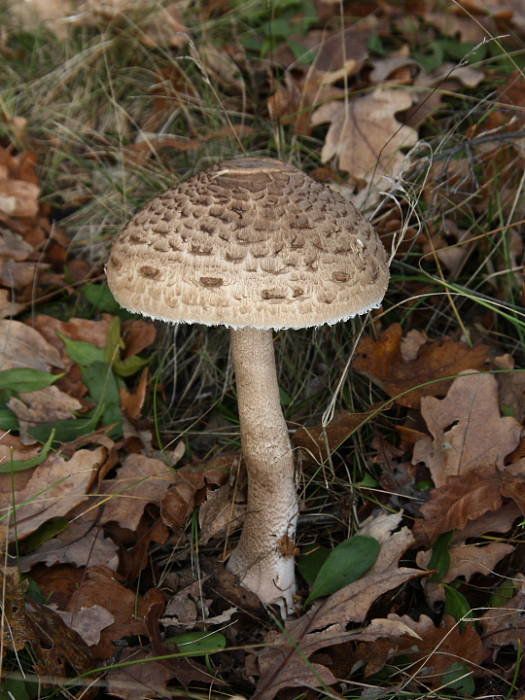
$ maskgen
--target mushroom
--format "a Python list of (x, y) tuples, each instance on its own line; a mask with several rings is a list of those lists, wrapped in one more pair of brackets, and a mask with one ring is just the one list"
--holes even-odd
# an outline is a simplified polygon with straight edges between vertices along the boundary
[(231, 328), (231, 347), (237, 387), (242, 451), (248, 474), (247, 511), (239, 543), (229, 559), (228, 568), (265, 603), (277, 602), (290, 613), (295, 590), (294, 545), (298, 508), (292, 449), (281, 407), (274, 355), (272, 329), (294, 329), (330, 324), (361, 314), (380, 305), (388, 283), (388, 265), (385, 250), (369, 222), (341, 195), (288, 164), (275, 159), (248, 157), (226, 161), (185, 181), (149, 202), (130, 222), (114, 242), (107, 268), (107, 282), (117, 301), (126, 308), (163, 321), (224, 325)]

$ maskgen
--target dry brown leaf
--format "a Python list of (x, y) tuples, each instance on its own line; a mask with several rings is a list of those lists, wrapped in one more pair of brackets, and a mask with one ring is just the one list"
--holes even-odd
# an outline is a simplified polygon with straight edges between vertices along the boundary
[(497, 370), (510, 370), (496, 374), (498, 386), (499, 404), (511, 410), (514, 417), (521, 422), (525, 417), (525, 371), (513, 371), (515, 366), (514, 360), (510, 354), (505, 354), (494, 358), (494, 365)]
[[(435, 583), (428, 580), (423, 583), (429, 601), (432, 605), (439, 601), (445, 601), (445, 590), (441, 584), (454, 581), (459, 577), (464, 577), (467, 582), (475, 574), (479, 573), (485, 575), (490, 574), (498, 562), (506, 556), (514, 551), (514, 545), (498, 542), (492, 542), (481, 544), (467, 544), (463, 542), (449, 546), (450, 563), (447, 573), (440, 579), (440, 583)], [(423, 568), (428, 568), (432, 554), (431, 550), (417, 552), (416, 563)]]
[(0, 258), (5, 257), (19, 262), (25, 260), (34, 250), (32, 246), (24, 240), (22, 236), (6, 228), (2, 228), (0, 231)]
[(464, 344), (453, 341), (447, 338), (428, 342), (420, 346), (417, 358), (409, 362), (404, 362), (401, 353), (402, 329), (400, 324), (393, 324), (376, 340), (366, 335), (362, 338), (357, 348), (352, 366), (356, 370), (365, 374), (373, 380), (391, 397), (404, 392), (409, 392), (395, 399), (397, 404), (418, 409), (421, 397), (426, 396), (444, 395), (451, 384), (452, 380), (436, 382), (412, 391), (407, 391), (412, 387), (444, 377), (455, 375), (466, 369), (482, 369), (488, 356), (488, 346), (481, 345), (471, 348)]
[(144, 700), (154, 697), (167, 697), (171, 694), (167, 689), (168, 682), (176, 675), (174, 671), (159, 661), (142, 662), (148, 655), (142, 648), (127, 648), (119, 656), (119, 662), (127, 662), (136, 661), (136, 664), (123, 667), (110, 669), (106, 676), (107, 688), (110, 695), (127, 700)]
[(522, 428), (514, 417), (500, 417), (496, 379), (491, 374), (466, 372), (455, 379), (446, 397), (441, 400), (431, 397), (424, 397), (421, 401), (421, 413), (433, 438), (424, 438), (417, 442), (414, 448), (413, 463), (424, 462), (429, 469), (436, 487), (444, 485), (451, 476), (465, 475), (480, 469), (502, 466), (504, 458), (518, 445)]
[(199, 512), (200, 540), (202, 544), (206, 544), (210, 539), (232, 533), (241, 526), (246, 510), (246, 503), (237, 501), (235, 497), (239, 487), (228, 482), (213, 491), (209, 491), (205, 501), (200, 505)]
[[(363, 534), (373, 533), (383, 545), (374, 566), (364, 577), (344, 587), (324, 600), (315, 602), (307, 613), (298, 619), (287, 622), (283, 633), (270, 633), (266, 640), (272, 645), (261, 650), (255, 658), (260, 677), (254, 697), (260, 700), (271, 700), (280, 689), (290, 683), (294, 686), (307, 684), (317, 687), (334, 675), (322, 665), (312, 674), (309, 656), (317, 650), (348, 641), (360, 639), (360, 635), (367, 635), (367, 629), (346, 631), (349, 623), (362, 623), (376, 598), (413, 578), (424, 575), (423, 571), (397, 566), (397, 561), (414, 539), (407, 527), (393, 533), (401, 518), (401, 514), (388, 515), (381, 513), (368, 519), (359, 532)], [(376, 639), (384, 635), (384, 629), (379, 624), (376, 629), (369, 631), (367, 639)]]
[(143, 407), (147, 391), (149, 375), (148, 369), (146, 366), (142, 371), (138, 384), (135, 390), (131, 392), (124, 386), (120, 387), (119, 392), (121, 407), (127, 417), (136, 420), (139, 418)]
[(344, 91), (326, 82), (325, 73), (312, 68), (303, 76), (297, 76), (289, 72), (284, 75), (285, 85), (278, 84), (275, 92), (268, 100), (268, 110), (272, 119), (278, 119), (284, 124), (293, 124), (294, 133), (302, 135), (309, 135), (312, 130), (311, 118), (313, 110), (319, 105), (331, 100), (344, 97)]
[(21, 392), (18, 397), (11, 398), (7, 403), (8, 407), (18, 417), (20, 437), (24, 444), (32, 444), (36, 440), (29, 435), (29, 429), (42, 423), (68, 419), (74, 417), (74, 412), (81, 409), (83, 404), (53, 385), (31, 392)]
[(112, 614), (108, 612), (105, 608), (97, 604), (87, 607), (83, 607), (79, 611), (75, 612), (62, 611), (57, 609), (57, 613), (68, 627), (78, 633), (85, 643), (89, 646), (93, 646), (99, 643), (102, 630), (112, 624), (115, 620)]
[(153, 344), (156, 338), (156, 330), (155, 326), (152, 322), (141, 320), (135, 320), (123, 323), (122, 335), (125, 345), (123, 360), (138, 354), (143, 350)]
[(513, 578), (513, 582), (518, 589), (516, 594), (499, 608), (491, 608), (482, 615), (481, 622), (483, 629), (483, 642), (489, 649), (497, 649), (503, 646), (510, 645), (516, 646), (525, 644), (525, 628), (523, 624), (523, 611), (525, 607), (525, 576), (518, 572)]
[(464, 528), (456, 532), (453, 538), (453, 542), (463, 541), (489, 533), (505, 533), (509, 532), (514, 522), (520, 515), (521, 511), (515, 503), (510, 502), (501, 507), (496, 511), (486, 513), (477, 519), (469, 521)]
[(187, 465), (175, 471), (175, 483), (167, 492), (161, 502), (161, 519), (172, 529), (183, 527), (187, 519), (197, 504), (205, 499), (207, 487), (220, 486), (226, 482), (233, 466), (238, 464), (238, 456), (225, 453), (204, 462), (200, 465)]
[(128, 636), (145, 633), (143, 618), (137, 615), (138, 603), (135, 593), (122, 585), (115, 577), (115, 573), (105, 567), (96, 566), (87, 568), (77, 589), (72, 596), (68, 605), (68, 612), (78, 613), (84, 608), (88, 608), (103, 603), (103, 607), (113, 616), (114, 622), (102, 629), (100, 642), (92, 650), (96, 658), (102, 659), (109, 658), (115, 651), (115, 647), (112, 642)]
[(389, 88), (378, 88), (366, 96), (349, 99), (347, 104), (336, 102), (330, 102), (317, 109), (312, 116), (312, 125), (330, 123), (321, 155), (322, 162), (326, 162), (337, 155), (339, 169), (348, 172), (355, 181), (362, 184), (377, 180), (380, 186), (385, 185), (384, 178), (396, 178), (401, 174), (405, 166), (405, 157), (400, 153), (401, 148), (414, 145), (417, 140), (417, 132), (413, 129), (403, 125), (395, 119), (395, 113), (408, 109), (413, 104), (409, 94), (402, 91)]
[(400, 655), (407, 655), (413, 663), (410, 668), (411, 676), (435, 688), (443, 684), (444, 676), (455, 662), (465, 663), (475, 673), (482, 671), (479, 667), (486, 655), (480, 638), (473, 624), (469, 624), (462, 630), (457, 622), (450, 616), (445, 617), (440, 627), (435, 627), (430, 618), (422, 614), (418, 622), (406, 615), (388, 614), (388, 619), (393, 622), (400, 622), (413, 631), (420, 639), (406, 636), (391, 639), (388, 644), (375, 645), (359, 644), (356, 651), (356, 658), (366, 663), (365, 676), (378, 672), (390, 658)]
[(22, 311), (25, 307), (25, 305), (11, 301), (12, 297), (12, 291), (5, 289), (0, 289), (0, 319), (9, 318), (7, 317), (15, 316)]
[(18, 559), (18, 565), (23, 573), (30, 570), (33, 565), (40, 562), (44, 563), (49, 567), (56, 564), (71, 564), (76, 567), (89, 566), (104, 566), (116, 571), (119, 563), (118, 548), (114, 541), (104, 535), (103, 529), (97, 524), (98, 510), (93, 508), (73, 518), (66, 528), (55, 537), (42, 543), (35, 551)]
[(347, 439), (367, 421), (374, 409), (368, 412), (358, 413), (353, 413), (349, 411), (338, 411), (334, 417), (324, 428), (320, 425), (299, 428), (292, 436), (293, 445), (305, 451), (303, 456), (319, 463), (326, 459), (328, 453), (331, 454)]
[(38, 331), (18, 321), (10, 320), (0, 320), (0, 370), (16, 368), (27, 368), (50, 371), (52, 367), (59, 368), (64, 367), (60, 355), (52, 345), (46, 341)]
[(499, 476), (493, 468), (470, 474), (468, 479), (461, 475), (449, 477), (446, 484), (434, 489), (431, 493), (430, 499), (421, 508), (422, 518), (416, 519), (413, 532), (418, 543), (425, 546), (430, 546), (440, 534), (453, 530), (460, 530), (466, 527), (469, 521), (476, 520), (488, 512), (497, 510), (502, 505), (501, 484)]
[(39, 206), (38, 199), (40, 192), (40, 187), (33, 183), (27, 181), (15, 179), (0, 179), (0, 211), (12, 217), (33, 217), (37, 215)]
[(32, 628), (31, 648), (38, 661), (34, 669), (36, 674), (40, 677), (66, 677), (66, 669), (72, 668), (76, 673), (80, 674), (93, 668), (93, 658), (89, 648), (78, 634), (64, 623), (59, 615), (48, 606), (42, 605), (33, 599), (26, 603), (27, 618)]
[[(2, 592), (2, 619), (0, 643), (3, 649), (10, 649), (19, 652), (32, 638), (32, 631), (26, 617), (25, 610), (25, 595), (28, 584), (27, 580), (21, 581), (20, 572), (17, 566), (9, 566), (3, 565), (0, 571), (0, 584)], [(0, 551), (4, 550), (6, 530), (2, 527), (0, 531)], [(0, 657), (0, 662), (4, 661)]]
[(102, 481), (98, 493), (104, 496), (104, 510), (99, 521), (103, 524), (112, 521), (117, 522), (120, 526), (134, 531), (137, 527), (147, 504), (152, 503), (159, 504), (168, 489), (175, 481), (175, 470), (160, 460), (146, 457), (140, 453), (128, 455), (123, 464), (118, 470), (115, 478)]
[(20, 539), (34, 532), (41, 524), (54, 517), (65, 516), (76, 506), (85, 500), (99, 468), (106, 459), (107, 452), (105, 448), (101, 447), (94, 450), (79, 450), (68, 462), (56, 453), (49, 457), (33, 471), (25, 486), (14, 494), (15, 503), (10, 492), (0, 494), (0, 504), (3, 514), (8, 516), (11, 539)]
[(72, 318), (65, 322), (59, 320), (45, 314), (38, 314), (31, 322), (32, 327), (38, 330), (52, 346), (58, 350), (69, 367), (72, 363), (71, 359), (66, 355), (63, 342), (58, 334), (64, 335), (74, 340), (79, 340), (91, 343), (102, 349), (106, 346), (108, 331), (113, 317), (108, 314), (102, 314), (102, 320), (96, 321), (78, 318)]

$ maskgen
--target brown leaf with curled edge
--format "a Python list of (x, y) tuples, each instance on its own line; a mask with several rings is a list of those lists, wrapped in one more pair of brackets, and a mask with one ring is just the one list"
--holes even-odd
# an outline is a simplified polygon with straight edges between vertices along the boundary
[(329, 454), (333, 453), (336, 449), (368, 420), (373, 412), (372, 408), (369, 412), (353, 413), (349, 411), (338, 411), (332, 420), (324, 427), (319, 425), (299, 428), (292, 436), (292, 441), (295, 447), (303, 448), (306, 458), (310, 457), (313, 461), (322, 462)]
[[(479, 573), (485, 576), (493, 572), (494, 568), (500, 560), (514, 551), (515, 546), (504, 542), (492, 542), (480, 544), (460, 542), (451, 545), (448, 550), (450, 557), (450, 565), (445, 575), (441, 578), (439, 584), (428, 580), (423, 583), (429, 602), (434, 606), (436, 602), (445, 600), (445, 590), (441, 583), (449, 583), (463, 576), (467, 582), (475, 574)], [(416, 563), (423, 568), (428, 568), (432, 554), (431, 550), (417, 552)]]
[(326, 77), (325, 73), (312, 68), (303, 76), (298, 77), (290, 72), (286, 72), (284, 77), (285, 85), (277, 84), (276, 91), (268, 99), (268, 110), (272, 119), (278, 119), (284, 124), (293, 124), (293, 130), (295, 134), (304, 135), (309, 135), (312, 130), (311, 118), (313, 110), (318, 106), (328, 101), (344, 97), (344, 91), (326, 82)]
[(446, 338), (425, 343), (421, 345), (416, 359), (408, 362), (403, 361), (401, 350), (402, 334), (401, 325), (396, 323), (387, 328), (377, 340), (365, 335), (358, 344), (352, 366), (356, 370), (367, 375), (375, 382), (391, 397), (407, 392), (395, 399), (398, 404), (408, 407), (418, 408), (422, 396), (437, 396), (444, 395), (451, 384), (452, 380), (440, 381), (409, 391), (412, 387), (448, 376), (452, 376), (466, 369), (482, 369), (488, 357), (489, 348), (481, 344), (471, 349), (466, 345)]
[(82, 409), (82, 404), (75, 398), (62, 391), (55, 384), (41, 389), (30, 392), (21, 392), (18, 397), (12, 397), (7, 403), (8, 408), (16, 415), (19, 421), (19, 435), (25, 444), (32, 444), (36, 440), (29, 435), (29, 430), (33, 427), (46, 422), (69, 419), (74, 417), (74, 412)]
[(125, 346), (123, 360), (138, 354), (143, 350), (151, 345), (155, 341), (156, 335), (156, 330), (155, 326), (152, 322), (141, 320), (125, 321), (122, 330), (122, 336)]
[(413, 103), (409, 93), (389, 88), (379, 87), (367, 95), (350, 99), (348, 102), (331, 101), (318, 108), (312, 115), (311, 121), (314, 126), (328, 122), (330, 123), (321, 155), (323, 164), (337, 155), (339, 168), (348, 172), (357, 183), (367, 183), (373, 179), (383, 184), (385, 177), (394, 178), (400, 175), (404, 168), (405, 158), (400, 152), (401, 148), (414, 145), (417, 140), (417, 131), (400, 123), (395, 117), (396, 112), (407, 110)]
[(9, 320), (0, 320), (0, 370), (16, 368), (27, 368), (50, 371), (52, 367), (60, 368), (64, 366), (59, 353), (45, 338), (43, 334), (19, 321)]
[(39, 331), (53, 347), (57, 349), (61, 354), (65, 362), (70, 365), (72, 362), (65, 352), (65, 346), (59, 335), (59, 333), (74, 340), (79, 340), (93, 344), (100, 348), (104, 348), (106, 345), (108, 331), (113, 317), (108, 314), (102, 314), (102, 320), (98, 321), (78, 318), (72, 318), (65, 322), (45, 314), (40, 314), (31, 320), (31, 326)]
[[(0, 642), (2, 647), (16, 651), (20, 651), (32, 638), (32, 631), (25, 614), (25, 596), (28, 585), (27, 580), (21, 581), (20, 572), (17, 566), (4, 566), (0, 571), (0, 585), (2, 592), (2, 614), (1, 637)], [(6, 531), (3, 526), (0, 530), (0, 551), (4, 549)]]
[(154, 697), (167, 697), (171, 694), (167, 689), (167, 684), (177, 674), (161, 662), (152, 660), (144, 664), (149, 655), (140, 647), (126, 648), (119, 657), (120, 662), (127, 662), (136, 661), (137, 663), (118, 668), (118, 663), (115, 668), (110, 669), (106, 676), (107, 690), (110, 695), (126, 700), (144, 700)]
[(3, 513), (9, 515), (10, 531), (10, 538), (19, 539), (27, 536), (36, 530), (41, 524), (54, 517), (65, 516), (76, 506), (85, 500), (100, 467), (106, 459), (107, 452), (105, 448), (101, 447), (94, 450), (78, 450), (68, 462), (56, 453), (51, 456), (33, 470), (30, 478), (23, 488), (13, 495), (9, 492), (0, 494), (0, 507)]
[(505, 457), (517, 447), (522, 428), (514, 417), (500, 417), (496, 379), (488, 373), (466, 372), (455, 379), (445, 398), (441, 400), (431, 397), (424, 397), (421, 402), (421, 412), (433, 439), (426, 437), (418, 441), (414, 447), (413, 463), (424, 462), (429, 469), (436, 487), (446, 484), (449, 477), (461, 475), (478, 476), (472, 472), (487, 468), (501, 467)]
[(118, 549), (113, 540), (105, 536), (103, 528), (97, 523), (98, 515), (98, 509), (90, 509), (79, 515), (73, 515), (72, 519), (65, 529), (56, 536), (44, 542), (34, 551), (27, 555), (19, 557), (18, 564), (21, 572), (28, 572), (34, 564), (41, 562), (50, 567), (56, 564), (71, 564), (77, 567), (88, 566), (105, 566), (116, 571), (119, 563)]
[[(394, 533), (400, 522), (401, 514), (380, 514), (365, 521), (359, 533), (374, 536), (383, 545), (375, 564), (365, 576), (334, 593), (324, 600), (317, 602), (299, 619), (286, 622), (284, 633), (270, 633), (267, 639), (270, 645), (261, 650), (249, 664), (261, 675), (253, 698), (259, 700), (271, 700), (277, 692), (288, 684), (295, 686), (307, 684), (318, 687), (332, 675), (326, 667), (316, 668), (314, 673), (309, 657), (317, 650), (348, 641), (363, 638), (371, 640), (386, 636), (385, 627), (378, 624), (375, 629), (346, 630), (348, 623), (363, 623), (372, 604), (379, 596), (413, 578), (425, 575), (425, 571), (397, 566), (397, 561), (413, 542), (413, 537), (406, 526)], [(398, 633), (407, 633), (406, 628), (398, 629)]]
[(490, 608), (481, 617), (481, 623), (483, 630), (483, 641), (486, 647), (493, 649), (497, 649), (503, 646), (510, 645), (516, 646), (525, 644), (525, 626), (523, 622), (523, 611), (525, 607), (525, 576), (520, 573), (516, 573), (512, 580), (518, 590), (512, 598), (502, 603), (501, 607)]
[(175, 483), (167, 492), (161, 502), (161, 517), (165, 524), (174, 529), (183, 527), (187, 519), (197, 505), (204, 500), (207, 488), (211, 486), (222, 486), (227, 480), (233, 465), (237, 463), (237, 456), (226, 453), (217, 456), (199, 465), (187, 465), (175, 471)]
[(79, 674), (87, 671), (93, 667), (93, 659), (90, 649), (77, 632), (66, 625), (58, 614), (48, 606), (40, 604), (36, 600), (32, 600), (26, 604), (27, 619), (33, 631), (31, 643), (32, 649), (35, 653), (38, 661), (34, 671), (40, 676), (66, 676), (66, 669), (69, 667)]
[(100, 641), (93, 648), (93, 655), (99, 659), (107, 659), (115, 653), (114, 641), (138, 634), (146, 634), (143, 619), (137, 614), (138, 604), (136, 593), (122, 585), (116, 578), (115, 572), (101, 566), (87, 568), (78, 587), (69, 600), (67, 611), (74, 613), (79, 612), (83, 608), (101, 605), (113, 616), (114, 622), (102, 629), (100, 635)]
[(105, 506), (100, 520), (102, 524), (115, 521), (122, 527), (132, 530), (136, 529), (142, 516), (144, 509), (148, 503), (160, 503), (168, 489), (172, 486), (176, 479), (176, 473), (173, 467), (167, 465), (161, 460), (147, 457), (142, 454), (128, 454), (123, 464), (118, 470), (115, 478), (105, 480), (100, 484), (99, 493), (104, 496)]
[(483, 672), (479, 667), (487, 655), (474, 624), (468, 624), (462, 629), (457, 621), (450, 616), (446, 615), (441, 625), (436, 627), (428, 616), (422, 614), (417, 622), (407, 615), (399, 616), (395, 614), (388, 614), (388, 620), (401, 623), (412, 630), (414, 635), (395, 638), (384, 644), (359, 644), (355, 652), (356, 660), (364, 661), (367, 665), (365, 672), (366, 676), (376, 673), (393, 657), (400, 655), (408, 655), (412, 663), (411, 674), (415, 679), (425, 683), (434, 688), (442, 685), (444, 681), (443, 676), (448, 673), (455, 662), (463, 662), (475, 673)]
[(416, 519), (413, 530), (414, 535), (418, 544), (427, 547), (432, 545), (439, 535), (452, 530), (461, 530), (471, 521), (476, 520), (488, 512), (497, 510), (502, 505), (502, 497), (500, 491), (500, 476), (492, 467), (480, 472), (470, 473), (468, 479), (463, 476), (455, 476), (449, 477), (446, 484), (435, 489), (431, 493), (430, 499), (421, 507), (422, 518)]

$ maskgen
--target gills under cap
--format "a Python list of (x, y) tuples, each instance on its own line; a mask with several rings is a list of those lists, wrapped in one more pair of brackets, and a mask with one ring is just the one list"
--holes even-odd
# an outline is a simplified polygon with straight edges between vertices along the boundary
[(269, 158), (238, 158), (224, 162), (191, 178), (154, 199), (135, 215), (114, 242), (107, 268), (108, 284), (117, 301), (127, 309), (155, 318), (175, 322), (192, 322), (233, 327), (278, 328), (301, 328), (333, 323), (363, 313), (381, 304), (388, 282), (388, 265), (386, 253), (373, 228), (357, 210), (338, 193), (314, 180), (293, 166)]

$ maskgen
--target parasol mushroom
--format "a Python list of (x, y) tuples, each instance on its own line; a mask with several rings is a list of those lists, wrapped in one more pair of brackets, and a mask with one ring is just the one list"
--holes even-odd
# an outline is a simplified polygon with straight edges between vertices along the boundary
[(387, 254), (369, 222), (341, 195), (288, 164), (273, 159), (252, 157), (226, 161), (185, 181), (149, 202), (130, 222), (114, 242), (107, 268), (108, 284), (116, 299), (127, 309), (164, 321), (229, 326), (237, 389), (242, 450), (248, 473), (247, 511), (240, 540), (227, 565), (264, 603), (278, 602), (291, 612), (295, 585), (293, 550), (298, 510), (291, 445), (280, 403), (271, 329), (301, 328), (330, 324), (361, 314), (380, 305), (388, 283)]

